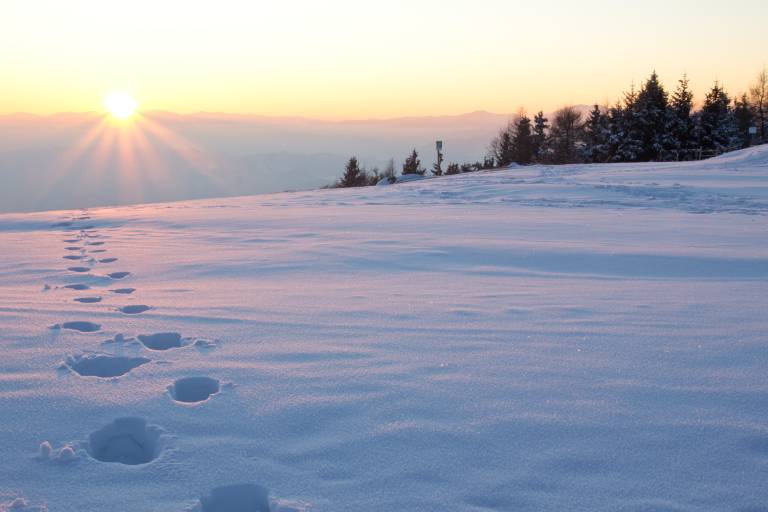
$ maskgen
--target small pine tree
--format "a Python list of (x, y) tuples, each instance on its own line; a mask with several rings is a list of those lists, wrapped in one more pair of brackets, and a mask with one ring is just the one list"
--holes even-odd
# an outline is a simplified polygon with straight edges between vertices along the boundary
[(414, 148), (409, 156), (408, 156), (403, 164), (402, 171), (402, 175), (416, 174), (421, 175), (425, 175), (426, 169), (422, 168), (421, 163), (417, 152)]
[(346, 165), (345, 170), (343, 175), (337, 184), (337, 186), (342, 188), (353, 187), (358, 187), (367, 185), (368, 178), (365, 172), (359, 166), (357, 158), (353, 156), (349, 160)]
[(453, 175), (461, 173), (461, 170), (459, 164), (455, 163), (450, 163), (447, 167), (446, 172), (445, 170), (445, 175)]
[(549, 128), (548, 119), (544, 115), (542, 111), (539, 111), (534, 118), (534, 122), (532, 138), (532, 146), (533, 160), (539, 162), (544, 161), (548, 150), (547, 143), (547, 133)]

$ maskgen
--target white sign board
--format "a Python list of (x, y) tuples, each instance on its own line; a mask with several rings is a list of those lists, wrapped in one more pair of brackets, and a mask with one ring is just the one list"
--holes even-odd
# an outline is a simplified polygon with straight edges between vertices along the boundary
[(749, 126), (748, 133), (751, 135), (756, 135), (757, 133), (757, 127), (753, 126), (751, 126), (750, 128)]

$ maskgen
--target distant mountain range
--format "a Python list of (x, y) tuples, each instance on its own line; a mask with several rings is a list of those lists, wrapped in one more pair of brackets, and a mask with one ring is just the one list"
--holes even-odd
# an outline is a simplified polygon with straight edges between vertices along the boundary
[(367, 167), (383, 167), (391, 157), (399, 165), (411, 149), (419, 151), (424, 166), (430, 168), (435, 158), (435, 139), (444, 141), (445, 162), (481, 161), (491, 138), (515, 115), (479, 111), (457, 115), (333, 121), (302, 118), (202, 112), (190, 115), (151, 110), (134, 124), (139, 129), (123, 129), (97, 113), (65, 113), (43, 116), (20, 113), (0, 116), (0, 211), (27, 211), (250, 194), (314, 188), (331, 183), (340, 175), (347, 159), (354, 154)]

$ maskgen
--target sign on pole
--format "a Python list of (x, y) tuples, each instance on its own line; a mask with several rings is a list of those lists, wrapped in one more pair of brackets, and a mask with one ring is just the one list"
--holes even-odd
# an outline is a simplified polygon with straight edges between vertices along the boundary
[(436, 142), (436, 148), (438, 152), (441, 152), (442, 150), (443, 145), (443, 141), (439, 140), (437, 141)]

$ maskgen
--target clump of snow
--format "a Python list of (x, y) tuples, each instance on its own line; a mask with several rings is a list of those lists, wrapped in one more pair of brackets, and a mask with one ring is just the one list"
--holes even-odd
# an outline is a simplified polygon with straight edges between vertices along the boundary
[(56, 462), (64, 462), (64, 463), (73, 461), (77, 458), (77, 454), (75, 448), (68, 444), (66, 444), (57, 450), (53, 446), (49, 441), (44, 441), (40, 443), (38, 450), (38, 458), (45, 460), (48, 460)]

